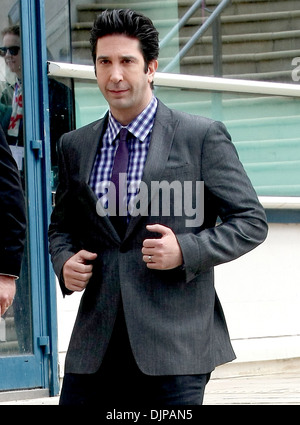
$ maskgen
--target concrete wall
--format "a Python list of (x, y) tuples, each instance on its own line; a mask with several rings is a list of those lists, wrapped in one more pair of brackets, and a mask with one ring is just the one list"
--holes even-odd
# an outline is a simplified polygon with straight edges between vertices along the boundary
[(300, 264), (299, 260), (300, 224), (270, 224), (268, 239), (255, 250), (233, 262), (216, 268), (216, 287), (224, 308), (232, 340), (237, 356), (237, 362), (243, 362), (273, 360), (300, 357)]

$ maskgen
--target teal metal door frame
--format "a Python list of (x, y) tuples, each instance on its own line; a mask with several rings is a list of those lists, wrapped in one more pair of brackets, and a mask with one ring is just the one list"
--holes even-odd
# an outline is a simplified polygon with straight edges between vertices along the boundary
[(44, 10), (44, 0), (21, 0), (20, 7), (23, 59), (24, 125), (25, 145), (26, 153), (28, 229), (31, 285), (32, 299), (33, 354), (27, 355), (19, 355), (0, 358), (0, 390), (26, 389), (37, 388), (49, 389), (49, 395), (57, 395), (59, 390), (57, 335), (57, 319), (55, 278), (49, 261), (47, 232), (51, 208), (50, 138), (49, 132), (47, 61)]
[[(56, 395), (59, 391), (57, 336), (57, 318), (55, 277), (50, 263), (47, 233), (52, 205), (51, 182), (50, 147), (49, 106), (48, 91), (47, 58), (44, 6), (44, 0), (21, 0), (22, 27), (24, 32), (23, 41), (23, 51), (25, 51), (28, 41), (31, 54), (24, 58), (24, 81), (24, 87), (30, 87), (30, 93), (24, 93), (24, 98), (27, 103), (23, 107), (32, 113), (25, 116), (25, 131), (27, 143), (27, 149), (31, 151), (32, 166), (35, 162), (36, 168), (28, 166), (28, 172), (35, 170), (36, 175), (32, 175), (36, 188), (30, 192), (39, 206), (39, 212), (29, 208), (33, 214), (31, 221), (37, 223), (38, 219), (37, 233), (31, 235), (30, 253), (37, 251), (36, 260), (34, 265), (36, 275), (39, 279), (37, 304), (40, 310), (40, 333), (37, 337), (37, 349), (44, 345), (42, 367), (42, 373), (45, 387), (49, 387), (50, 395)], [(29, 158), (31, 152), (27, 152)], [(30, 174), (27, 178), (30, 182)]]

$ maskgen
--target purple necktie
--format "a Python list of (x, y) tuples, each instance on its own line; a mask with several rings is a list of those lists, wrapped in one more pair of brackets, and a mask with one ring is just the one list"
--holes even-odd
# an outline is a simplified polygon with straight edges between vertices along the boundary
[[(113, 166), (111, 178), (111, 183), (115, 184), (115, 195), (113, 190), (108, 199), (109, 204), (116, 206), (115, 212), (117, 217), (111, 217), (113, 222), (115, 226), (119, 227), (120, 224), (126, 228), (127, 214), (127, 178), (128, 156), (129, 158), (128, 150), (128, 146), (126, 141), (128, 133), (128, 130), (125, 128), (121, 128), (119, 135), (119, 145), (116, 152)], [(119, 216), (122, 220), (116, 220)], [(119, 198), (121, 193), (121, 199)]]

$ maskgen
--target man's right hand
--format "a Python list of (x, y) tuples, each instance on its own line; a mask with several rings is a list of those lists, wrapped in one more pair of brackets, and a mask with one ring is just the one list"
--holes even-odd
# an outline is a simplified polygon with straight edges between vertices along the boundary
[(82, 250), (68, 259), (63, 267), (63, 276), (65, 285), (68, 290), (75, 292), (79, 292), (83, 291), (86, 287), (92, 275), (93, 265), (89, 263), (97, 258), (97, 254), (84, 250)]

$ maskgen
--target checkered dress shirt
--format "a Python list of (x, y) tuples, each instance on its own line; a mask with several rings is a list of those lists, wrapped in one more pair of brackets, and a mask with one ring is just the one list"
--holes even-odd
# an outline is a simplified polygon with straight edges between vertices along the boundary
[[(129, 157), (127, 173), (127, 189), (130, 185), (130, 191), (128, 192), (127, 203), (136, 195), (143, 173), (144, 167), (146, 160), (157, 107), (157, 99), (153, 96), (151, 101), (147, 107), (129, 124), (126, 127), (129, 132), (127, 143), (128, 143)], [(106, 209), (107, 206), (107, 193), (112, 171), (115, 154), (119, 143), (119, 133), (122, 126), (112, 115), (109, 110), (109, 118), (107, 128), (103, 136), (102, 144), (97, 154), (90, 178), (89, 184)]]

